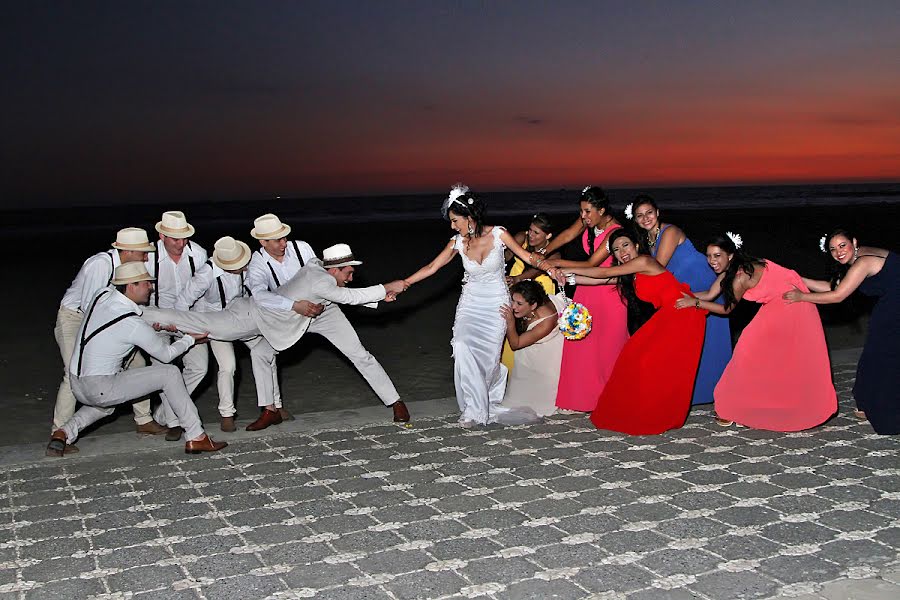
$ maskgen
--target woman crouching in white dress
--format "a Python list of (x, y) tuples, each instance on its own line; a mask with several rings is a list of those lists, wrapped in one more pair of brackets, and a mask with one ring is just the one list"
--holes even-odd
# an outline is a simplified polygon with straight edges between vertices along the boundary
[(538, 416), (549, 416), (556, 412), (556, 398), (563, 347), (563, 337), (558, 327), (559, 312), (563, 309), (562, 302), (557, 296), (548, 296), (541, 284), (531, 280), (524, 280), (510, 287), (511, 307), (502, 306), (500, 310), (507, 324), (507, 338), (514, 353), (514, 360), (502, 406), (513, 408), (531, 408)]
[(485, 202), (474, 197), (465, 186), (456, 185), (444, 203), (442, 211), (456, 234), (435, 259), (405, 279), (407, 287), (431, 276), (460, 254), (466, 277), (456, 312), (452, 341), (456, 397), (461, 411), (460, 424), (465, 427), (491, 423), (518, 424), (539, 420), (535, 412), (525, 409), (509, 409), (499, 406), (504, 396), (507, 372), (499, 363), (507, 325), (500, 313), (500, 307), (509, 305), (510, 298), (505, 279), (504, 249), (508, 249), (528, 264), (539, 266), (544, 257), (525, 251), (504, 228), (483, 224)]

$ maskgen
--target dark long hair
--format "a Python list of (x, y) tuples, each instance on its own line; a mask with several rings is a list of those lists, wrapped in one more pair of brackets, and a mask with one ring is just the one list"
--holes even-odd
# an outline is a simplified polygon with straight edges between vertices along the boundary
[[(636, 293), (634, 283), (634, 274), (618, 275), (616, 287), (621, 298), (627, 309), (628, 325), (629, 332), (633, 334), (654, 314), (655, 310), (652, 304), (641, 300)], [(625, 237), (633, 243), (641, 255), (649, 254), (646, 241), (646, 236), (640, 234), (632, 227), (624, 226), (615, 230), (606, 238), (613, 258), (613, 265), (621, 264), (612, 252), (612, 246), (617, 239)]]
[(831, 289), (834, 290), (846, 275), (851, 265), (849, 264), (843, 265), (837, 262), (831, 255), (829, 249), (829, 244), (834, 237), (840, 235), (845, 237), (852, 243), (855, 238), (851, 232), (843, 228), (836, 228), (825, 237), (825, 253), (834, 266), (832, 268), (833, 272), (830, 281)]
[[(589, 186), (583, 190), (580, 196), (579, 202), (588, 202), (598, 210), (603, 209), (607, 215), (610, 213), (610, 204), (608, 195), (600, 186)], [(594, 244), (596, 236), (593, 228), (588, 228), (588, 255), (593, 254), (594, 250)]]
[[(546, 213), (540, 212), (533, 215), (529, 225), (534, 225), (547, 234), (553, 234), (554, 232), (550, 216)], [(529, 252), (535, 250), (528, 241), (527, 232), (526, 235), (526, 248)]]
[(469, 190), (461, 195), (453, 202), (447, 206), (447, 219), (450, 212), (466, 218), (471, 217), (474, 222), (474, 231), (471, 237), (480, 237), (483, 233), (486, 205), (484, 201), (476, 198)]
[(705, 244), (705, 248), (712, 246), (717, 246), (727, 253), (733, 255), (721, 282), (721, 290), (724, 300), (725, 309), (731, 309), (737, 303), (733, 287), (734, 280), (739, 270), (750, 276), (754, 274), (756, 267), (764, 267), (766, 263), (761, 259), (753, 257), (739, 250), (728, 235), (717, 234)]
[[(532, 280), (522, 280), (509, 288), (510, 296), (517, 293), (521, 295), (527, 304), (534, 304), (539, 307), (549, 302), (549, 299), (542, 285)], [(516, 318), (516, 331), (520, 334), (524, 333), (527, 329), (527, 322), (521, 318)]]

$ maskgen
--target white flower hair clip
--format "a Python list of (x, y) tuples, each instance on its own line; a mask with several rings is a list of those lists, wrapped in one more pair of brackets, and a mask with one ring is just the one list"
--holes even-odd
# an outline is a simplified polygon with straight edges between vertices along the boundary
[(624, 212), (625, 215), (628, 220), (632, 220), (633, 218), (633, 203), (630, 203), (625, 207)]
[(739, 234), (728, 231), (726, 235), (733, 243), (736, 249), (740, 249), (743, 243), (741, 235)]
[(827, 236), (822, 236), (819, 241), (819, 247), (822, 252), (825, 253), (827, 252), (826, 242), (827, 240)]
[(588, 192), (593, 186), (589, 185), (582, 190), (582, 194), (584, 194)]
[[(462, 206), (466, 206), (463, 202), (459, 200), (460, 197), (469, 192), (469, 188), (461, 183), (456, 183), (451, 189), (449, 194), (442, 207), (442, 213), (445, 218), (447, 218), (450, 205), (456, 203)], [(468, 203), (470, 206), (474, 202), (472, 198), (468, 198)]]

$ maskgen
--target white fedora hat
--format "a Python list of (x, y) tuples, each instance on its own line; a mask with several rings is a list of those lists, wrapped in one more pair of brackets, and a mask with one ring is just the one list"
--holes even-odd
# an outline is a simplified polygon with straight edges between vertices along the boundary
[(349, 245), (341, 243), (332, 246), (323, 250), (323, 264), (324, 268), (338, 268), (348, 266), (362, 265), (361, 261), (355, 260)]
[(270, 213), (260, 216), (254, 220), (254, 227), (251, 231), (251, 236), (256, 239), (267, 240), (279, 239), (287, 236), (291, 231), (291, 227), (283, 223), (276, 215)]
[(121, 263), (116, 269), (115, 267), (114, 276), (110, 282), (114, 285), (124, 285), (129, 283), (133, 283), (141, 281), (153, 281), (156, 279), (148, 273), (144, 262), (136, 261)]
[(215, 242), (212, 257), (212, 261), (223, 270), (230, 271), (234, 271), (242, 269), (250, 260), (252, 254), (248, 245), (241, 241), (236, 240), (230, 236), (225, 236)]
[(154, 251), (155, 247), (149, 243), (148, 236), (145, 230), (138, 228), (130, 227), (119, 230), (116, 236), (116, 240), (112, 245), (113, 249), (124, 250), (150, 252)]
[(187, 221), (183, 212), (179, 211), (167, 211), (162, 214), (161, 222), (156, 223), (155, 230), (169, 237), (182, 239), (191, 237), (195, 233), (195, 229)]

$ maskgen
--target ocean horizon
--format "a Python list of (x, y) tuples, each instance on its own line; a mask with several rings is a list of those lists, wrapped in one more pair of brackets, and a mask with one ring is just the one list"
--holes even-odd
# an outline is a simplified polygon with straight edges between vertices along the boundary
[[(310, 224), (328, 224), (397, 221), (416, 221), (440, 218), (443, 193), (299, 198), (276, 197), (253, 200), (160, 202), (110, 206), (86, 206), (5, 210), (0, 232), (1, 237), (19, 237), (37, 234), (116, 229), (130, 225), (141, 226), (156, 221), (163, 210), (183, 210), (191, 222), (208, 228), (227, 229), (233, 226), (243, 228), (261, 213), (274, 212), (287, 222)], [(882, 183), (635, 188), (607, 188), (613, 209), (620, 212), (638, 193), (650, 194), (662, 208), (688, 211), (709, 210), (852, 206), (900, 203), (900, 182)], [(486, 200), (488, 220), (544, 212), (555, 214), (575, 211), (580, 189), (548, 190), (475, 193)]]

